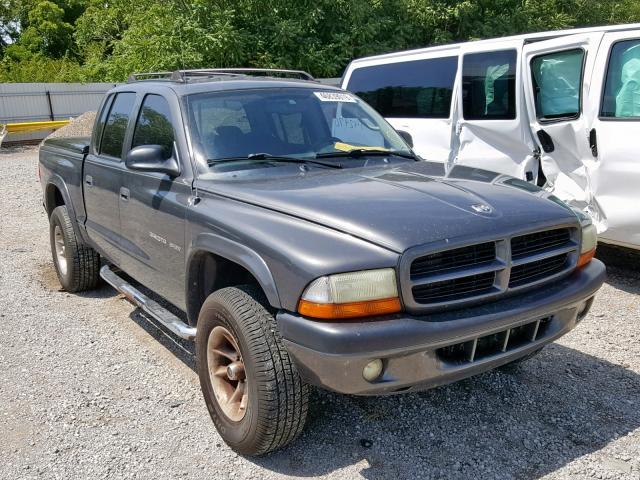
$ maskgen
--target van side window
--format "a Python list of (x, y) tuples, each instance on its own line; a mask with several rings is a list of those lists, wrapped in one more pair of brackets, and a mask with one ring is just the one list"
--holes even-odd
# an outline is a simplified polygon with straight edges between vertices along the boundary
[(118, 93), (113, 101), (103, 132), (100, 148), (100, 154), (107, 155), (121, 159), (124, 139), (128, 123), (135, 101), (135, 93), (128, 93)]
[(500, 120), (516, 118), (515, 85), (517, 54), (515, 50), (475, 53), (465, 55), (463, 59), (463, 77), (462, 84), (463, 106), (463, 117), (468, 120)]
[(355, 93), (377, 110), (383, 116), (389, 118), (448, 118), (450, 114), (451, 101), (458, 60), (457, 56), (392, 63), (354, 69), (346, 89)]
[(580, 106), (583, 64), (585, 53), (581, 48), (567, 51), (555, 52), (534, 57), (531, 61), (531, 68), (533, 91), (537, 118), (542, 121), (547, 120), (569, 119), (578, 117), (580, 113)]
[(640, 118), (640, 40), (621, 41), (614, 44), (611, 50), (607, 71), (603, 98), (600, 116), (606, 118)]
[(159, 145), (162, 147), (163, 157), (165, 160), (171, 158), (173, 151), (174, 135), (173, 126), (171, 120), (170, 108), (165, 98), (159, 95), (148, 94), (144, 99), (135, 128), (132, 145), (132, 148), (144, 145)]

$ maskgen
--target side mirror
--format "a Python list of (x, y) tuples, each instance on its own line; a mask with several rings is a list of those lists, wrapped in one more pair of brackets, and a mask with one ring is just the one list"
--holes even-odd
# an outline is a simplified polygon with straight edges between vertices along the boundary
[(396, 130), (396, 131), (404, 140), (409, 146), (413, 148), (413, 140), (411, 135), (406, 131), (400, 130)]
[(132, 149), (126, 154), (125, 164), (129, 169), (141, 171), (165, 173), (171, 177), (176, 177), (180, 175), (180, 168), (178, 163), (175, 158), (164, 159), (163, 150), (162, 146), (158, 145), (142, 145)]

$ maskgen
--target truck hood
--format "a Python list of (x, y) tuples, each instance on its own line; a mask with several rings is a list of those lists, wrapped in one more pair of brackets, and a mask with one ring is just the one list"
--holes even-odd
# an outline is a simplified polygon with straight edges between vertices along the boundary
[(428, 162), (416, 162), (391, 166), (356, 168), (337, 170), (313, 170), (289, 176), (253, 178), (227, 180), (223, 177), (198, 181), (198, 189), (280, 212), (335, 229), (400, 253), (411, 247), (459, 237), (479, 236), (495, 233), (496, 238), (534, 227), (573, 222), (577, 224), (577, 219), (571, 210), (546, 192), (521, 180), (487, 171), (457, 165), (445, 176), (443, 164)]

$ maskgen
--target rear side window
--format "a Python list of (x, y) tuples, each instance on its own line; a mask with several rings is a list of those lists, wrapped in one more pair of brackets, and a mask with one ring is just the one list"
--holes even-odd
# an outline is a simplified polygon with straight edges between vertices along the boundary
[(640, 39), (616, 42), (611, 49), (607, 71), (603, 99), (600, 116), (606, 118), (640, 118)]
[(458, 56), (402, 62), (359, 68), (354, 70), (350, 78), (347, 89), (358, 95), (385, 117), (392, 118), (449, 118), (453, 87), (457, 70)]
[(584, 51), (580, 49), (566, 51), (555, 52), (534, 57), (531, 61), (531, 70), (534, 100), (537, 118), (542, 121), (546, 120), (569, 119), (578, 117), (580, 113), (580, 105)]
[(504, 51), (475, 53), (465, 55), (463, 59), (463, 78), (462, 82), (463, 108), (463, 115), (466, 120), (503, 120), (516, 118), (515, 85), (517, 55), (515, 50)]
[(121, 158), (124, 139), (127, 126), (135, 101), (135, 93), (118, 93), (113, 101), (103, 132), (100, 148), (100, 153), (114, 157)]
[(100, 142), (106, 121), (113, 99), (114, 95), (112, 94), (107, 98), (101, 111), (93, 133), (94, 151), (98, 151)]
[(163, 156), (165, 160), (171, 157), (173, 153), (174, 133), (173, 126), (171, 120), (170, 108), (165, 98), (159, 95), (150, 94), (145, 97), (136, 124), (133, 137), (132, 148), (144, 145), (158, 145), (162, 146)]

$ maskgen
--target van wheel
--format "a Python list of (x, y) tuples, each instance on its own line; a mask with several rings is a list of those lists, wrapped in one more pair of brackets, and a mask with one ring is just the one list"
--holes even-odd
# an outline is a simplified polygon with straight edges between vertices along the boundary
[(59, 206), (54, 209), (50, 217), (50, 242), (54, 265), (60, 284), (66, 291), (74, 293), (94, 289), (99, 284), (100, 256), (94, 249), (83, 243), (77, 236), (65, 206)]
[(210, 295), (203, 304), (197, 323), (196, 351), (197, 369), (205, 402), (214, 423), (223, 440), (236, 452), (247, 455), (262, 455), (283, 447), (297, 437), (303, 429), (307, 415), (309, 388), (302, 380), (282, 343), (274, 317), (266, 307), (267, 303), (261, 291), (251, 286), (223, 288)]

